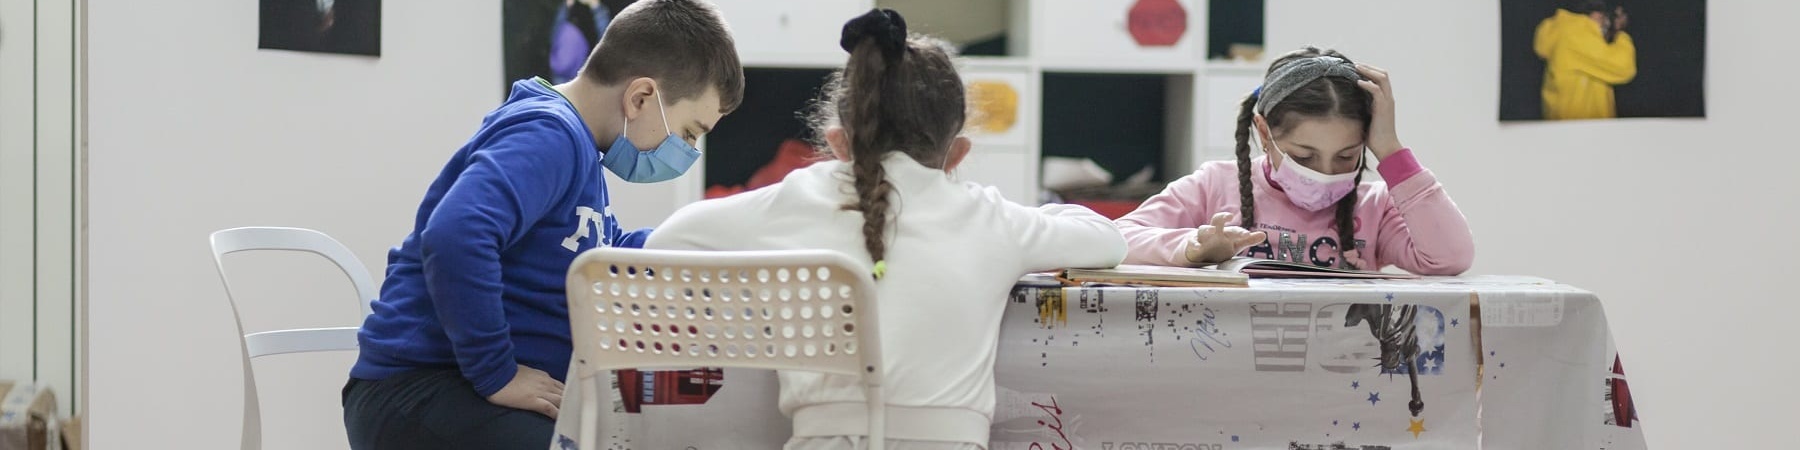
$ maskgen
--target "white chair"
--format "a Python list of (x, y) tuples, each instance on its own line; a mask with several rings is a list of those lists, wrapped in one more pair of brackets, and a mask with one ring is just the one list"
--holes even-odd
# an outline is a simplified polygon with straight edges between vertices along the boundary
[(580, 254), (569, 270), (567, 288), (575, 357), (574, 375), (581, 384), (581, 448), (595, 449), (600, 389), (610, 389), (606, 375), (614, 369), (668, 369), (718, 367), (808, 371), (861, 377), (867, 395), (870, 449), (881, 450), (886, 437), (879, 324), (873, 279), (867, 268), (841, 253), (819, 250), (740, 252), (707, 252), (598, 248)]
[(225, 255), (241, 251), (262, 250), (300, 251), (317, 254), (331, 261), (348, 276), (356, 292), (356, 303), (363, 316), (367, 316), (378, 292), (365, 266), (342, 244), (320, 232), (306, 229), (271, 227), (245, 227), (217, 231), (210, 236), (215, 264), (225, 288), (241, 340), (244, 386), (244, 415), (241, 448), (248, 450), (260, 449), (261, 443), (261, 417), (256, 384), (251, 361), (258, 357), (290, 353), (357, 350), (357, 333), (361, 325), (340, 327), (276, 330), (245, 334), (237, 298), (233, 294), (223, 259)]

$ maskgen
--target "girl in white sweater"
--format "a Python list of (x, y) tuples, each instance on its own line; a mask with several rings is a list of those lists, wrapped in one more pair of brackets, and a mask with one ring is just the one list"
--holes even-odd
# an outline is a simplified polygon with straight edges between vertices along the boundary
[[(1023, 274), (1066, 267), (1112, 267), (1123, 259), (1127, 246), (1115, 227), (1103, 217), (1079, 206), (1055, 205), (1031, 208), (1008, 202), (992, 188), (953, 181), (948, 174), (970, 153), (970, 140), (959, 135), (965, 120), (964, 86), (952, 63), (952, 50), (941, 41), (907, 34), (902, 17), (882, 8), (846, 23), (841, 44), (851, 54), (846, 68), (836, 75), (815, 108), (815, 120), (835, 158), (791, 173), (781, 183), (739, 195), (696, 203), (677, 212), (650, 236), (646, 248), (710, 250), (830, 249), (867, 261), (876, 273), (888, 408), (888, 449), (981, 449), (987, 447), (989, 424), (995, 403), (994, 364), (1000, 322), (1010, 287)], [(867, 446), (864, 395), (857, 377), (801, 372), (781, 372), (780, 410), (793, 418), (795, 433), (787, 449), (853, 449)]]

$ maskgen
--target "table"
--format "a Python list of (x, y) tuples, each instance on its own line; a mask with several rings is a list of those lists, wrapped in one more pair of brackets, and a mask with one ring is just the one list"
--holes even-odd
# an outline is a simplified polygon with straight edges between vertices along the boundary
[[(1003, 322), (996, 371), (998, 395), (990, 446), (994, 450), (1073, 449), (1127, 450), (1472, 448), (1503, 449), (1581, 448), (1640, 449), (1645, 445), (1622, 365), (1610, 337), (1600, 302), (1593, 293), (1542, 279), (1514, 277), (1467, 277), (1414, 280), (1253, 280), (1250, 288), (1020, 287), (1013, 292)], [(666, 374), (632, 382), (635, 414), (612, 392), (605, 392), (599, 428), (607, 449), (773, 449), (786, 440), (789, 423), (775, 411), (775, 377), (765, 371), (727, 370), (722, 373)], [(552, 448), (571, 448), (579, 417), (564, 419)], [(562, 413), (579, 415), (579, 394), (566, 393)], [(676, 390), (704, 395), (671, 396)]]

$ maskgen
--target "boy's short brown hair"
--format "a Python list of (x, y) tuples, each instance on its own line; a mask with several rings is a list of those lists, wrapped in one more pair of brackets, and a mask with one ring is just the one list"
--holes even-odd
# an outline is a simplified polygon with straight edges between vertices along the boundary
[(669, 102), (695, 98), (710, 87), (718, 89), (722, 113), (729, 113), (742, 102), (744, 82), (743, 71), (729, 28), (714, 5), (698, 0), (638, 0), (622, 10), (608, 25), (599, 44), (585, 63), (581, 77), (607, 84), (615, 84), (639, 77), (653, 77), (670, 95)]

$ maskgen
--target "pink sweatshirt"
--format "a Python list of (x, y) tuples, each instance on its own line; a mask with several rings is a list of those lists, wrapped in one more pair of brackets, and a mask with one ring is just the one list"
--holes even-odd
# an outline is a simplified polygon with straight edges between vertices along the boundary
[[(1378, 168), (1386, 184), (1367, 182), (1358, 187), (1354, 234), (1359, 250), (1351, 254), (1351, 262), (1372, 271), (1390, 265), (1421, 275), (1458, 275), (1471, 266), (1475, 249), (1466, 219), (1432, 173), (1422, 168), (1410, 150), (1402, 150), (1382, 161)], [(1240, 196), (1236, 162), (1216, 161), (1204, 163), (1199, 170), (1170, 184), (1164, 191), (1144, 202), (1137, 210), (1115, 221), (1130, 247), (1125, 263), (1186, 266), (1185, 250), (1197, 227), (1206, 224), (1216, 212), (1230, 212), (1238, 216), (1230, 225), (1241, 225)], [(1313, 213), (1291, 204), (1283, 191), (1268, 178), (1269, 164), (1265, 155), (1251, 162), (1258, 167), (1252, 177), (1257, 230), (1267, 232), (1268, 240), (1247, 250), (1243, 255), (1326, 266), (1336, 266), (1341, 256), (1334, 221), (1335, 207)]]

